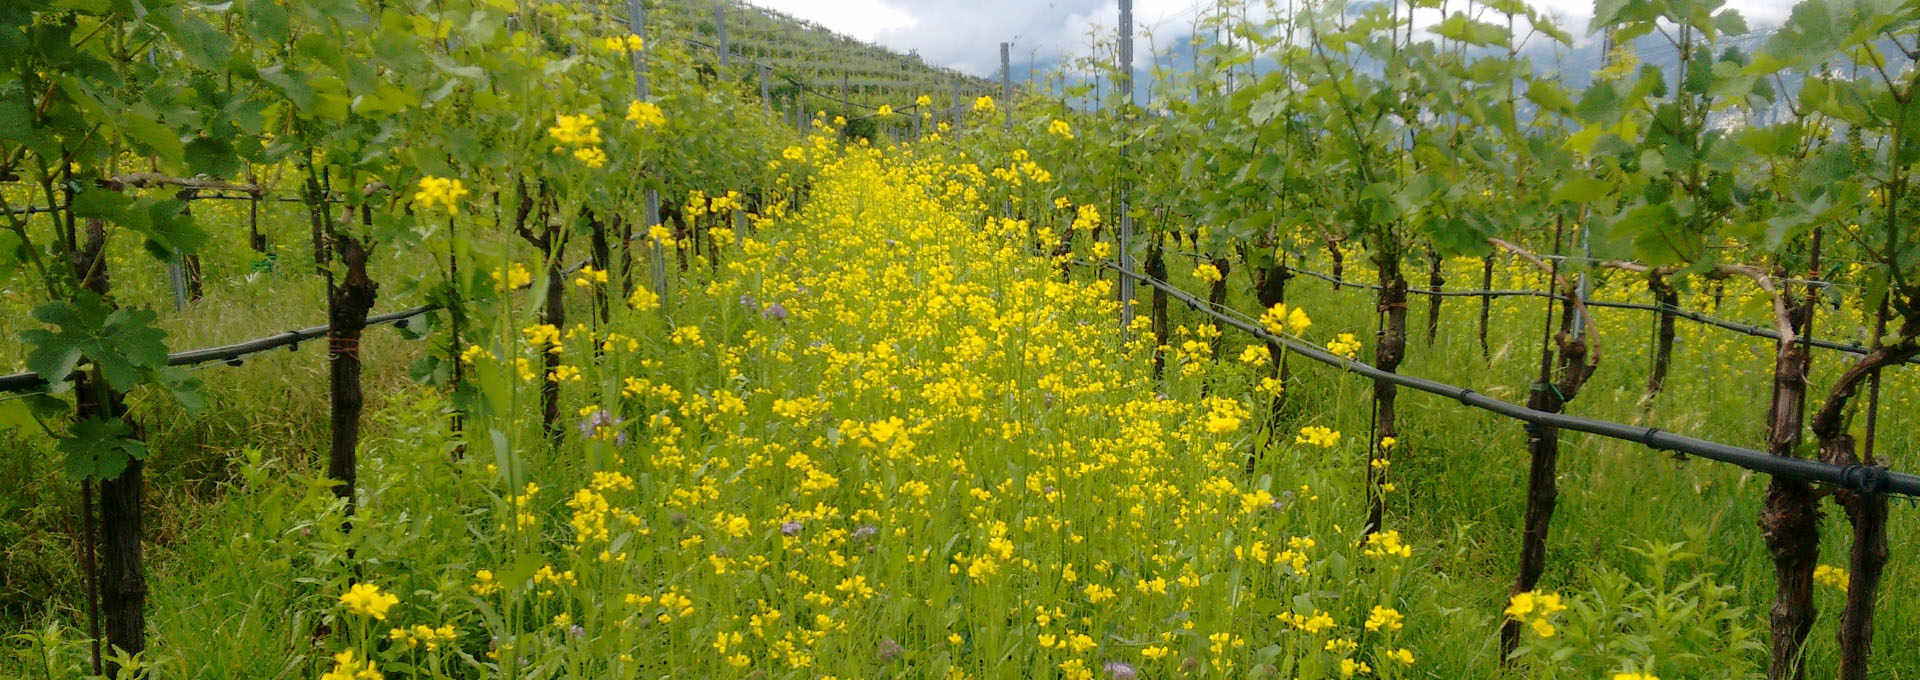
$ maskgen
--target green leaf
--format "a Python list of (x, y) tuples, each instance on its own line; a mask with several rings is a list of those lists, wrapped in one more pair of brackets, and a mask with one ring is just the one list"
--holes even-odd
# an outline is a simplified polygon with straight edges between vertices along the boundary
[(1593, 177), (1574, 175), (1566, 178), (1561, 181), (1552, 195), (1552, 201), (1579, 204), (1590, 203), (1604, 198), (1614, 187), (1614, 183)]
[(1464, 13), (1456, 13), (1429, 29), (1441, 37), (1477, 46), (1488, 46), (1505, 45), (1510, 34), (1505, 27), (1489, 23), (1468, 19)]
[(133, 432), (126, 422), (118, 418), (92, 417), (75, 421), (68, 436), (59, 440), (58, 447), (65, 456), (65, 473), (71, 481), (103, 481), (118, 478), (132, 460), (142, 460), (148, 455), (144, 443), (134, 437)]
[(122, 192), (93, 187), (88, 187), (74, 197), (72, 207), (75, 216), (82, 218), (95, 218), (117, 223), (124, 222), (127, 211), (134, 203), (134, 199)]
[(98, 365), (110, 388), (124, 391), (167, 366), (167, 353), (163, 342), (164, 332), (152, 326), (158, 315), (150, 310), (112, 309), (96, 295), (85, 293), (70, 301), (63, 300), (44, 303), (34, 310), (34, 316), (55, 329), (29, 329), (21, 333), (21, 338), (33, 347), (27, 358), (27, 367), (52, 385), (56, 391), (65, 389), (66, 380), (83, 358)]

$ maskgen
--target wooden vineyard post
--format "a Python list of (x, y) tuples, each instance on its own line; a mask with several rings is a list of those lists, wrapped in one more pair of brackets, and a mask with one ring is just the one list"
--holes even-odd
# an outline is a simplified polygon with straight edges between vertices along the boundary
[(764, 64), (760, 64), (758, 67), (760, 97), (762, 101), (765, 113), (770, 116), (774, 114), (774, 109), (773, 100), (770, 93), (770, 87), (769, 80), (770, 68)]
[[(660, 297), (662, 306), (666, 304), (667, 282), (665, 262), (662, 247), (658, 240), (650, 236), (646, 239), (650, 246), (650, 268), (653, 292)], [(648, 63), (643, 50), (634, 50), (629, 53), (635, 76), (635, 95), (637, 101), (649, 101), (651, 97), (648, 75)], [(647, 232), (660, 223), (660, 201), (657, 188), (650, 186), (645, 190), (643, 220), (640, 229)], [(628, 0), (629, 26), (632, 35), (644, 37), (646, 14), (643, 0)], [(622, 249), (631, 249), (629, 241), (622, 244)]]
[(1010, 43), (1002, 41), (999, 45), (1001, 91), (1002, 108), (1004, 115), (1003, 129), (1010, 131), (1012, 127), (1010, 58)]
[[(1117, 86), (1126, 92), (1127, 108), (1119, 113), (1123, 118), (1128, 115), (1133, 104), (1133, 0), (1119, 0), (1119, 29)], [(1121, 268), (1131, 273), (1135, 266), (1131, 252), (1133, 223), (1130, 207), (1130, 184), (1124, 179), (1119, 183), (1118, 254)], [(1120, 320), (1122, 330), (1130, 328), (1133, 320), (1134, 281), (1131, 277), (1121, 276), (1119, 284)], [(1129, 169), (1129, 146), (1123, 144), (1120, 150), (1122, 172)]]
[(724, 69), (730, 66), (730, 51), (726, 29), (726, 0), (716, 0), (714, 10), (717, 43), (716, 47), (719, 66)]

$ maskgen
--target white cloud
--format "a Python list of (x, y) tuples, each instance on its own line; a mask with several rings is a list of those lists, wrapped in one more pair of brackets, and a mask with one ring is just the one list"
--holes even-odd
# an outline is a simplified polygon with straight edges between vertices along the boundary
[[(836, 31), (904, 53), (915, 50), (928, 62), (987, 77), (998, 72), (998, 43), (1012, 42), (1013, 62), (1024, 65), (1030, 58), (1044, 63), (1087, 52), (1089, 30), (1096, 28), (1109, 35), (1118, 18), (1117, 0), (840, 0), (747, 0), (753, 4), (777, 10), (818, 23)], [(1149, 63), (1149, 45), (1165, 50), (1190, 34), (1194, 17), (1213, 5), (1207, 0), (1135, 0), (1135, 22), (1148, 29), (1137, 35), (1136, 65), (1143, 68)], [(1594, 0), (1528, 0), (1584, 43), (1590, 40), (1585, 34)], [(1726, 5), (1741, 12), (1752, 26), (1774, 25), (1784, 20), (1795, 3), (1788, 0), (1729, 0)], [(1253, 16), (1261, 16), (1263, 2), (1251, 2)]]
[(884, 32), (908, 28), (916, 23), (915, 15), (894, 6), (886, 0), (750, 0), (750, 4), (778, 11), (794, 17), (815, 22), (837, 32), (870, 42), (874, 41)]

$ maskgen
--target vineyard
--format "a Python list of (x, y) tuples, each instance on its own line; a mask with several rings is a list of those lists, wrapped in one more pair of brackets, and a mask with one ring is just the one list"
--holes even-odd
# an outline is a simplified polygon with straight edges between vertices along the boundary
[[(0, 678), (63, 678), (1300, 678), (1898, 679), (1920, 675), (1920, 480), (1910, 456), (1920, 348), (1920, 184), (1920, 7), (1883, 0), (1801, 0), (1781, 26), (1753, 26), (1719, 0), (1599, 0), (1580, 35), (1520, 1), (1198, 3), (1190, 43), (1137, 50), (1131, 0), (1054, 76), (1015, 85), (1005, 41), (997, 79), (970, 77), (734, 1), (318, 0), (313, 2), (16, 0), (0, 16), (0, 439)], [(1568, 71), (1560, 56), (1598, 44), (1600, 62)]]

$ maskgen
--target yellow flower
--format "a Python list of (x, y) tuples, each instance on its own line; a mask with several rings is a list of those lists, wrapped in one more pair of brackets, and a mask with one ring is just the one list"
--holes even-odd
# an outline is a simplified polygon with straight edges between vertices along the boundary
[(600, 144), (602, 141), (597, 122), (592, 116), (584, 114), (575, 115), (559, 114), (557, 118), (557, 124), (548, 128), (547, 133), (561, 144), (573, 146), (590, 146)]
[(643, 50), (644, 40), (639, 35), (628, 34), (629, 35), (608, 37), (602, 41), (602, 46), (610, 51), (625, 53)]
[(450, 214), (458, 214), (460, 201), (469, 194), (462, 181), (456, 178), (445, 178), (434, 176), (426, 176), (419, 181), (419, 189), (413, 196), (413, 200), (424, 208), (431, 210), (437, 205)]
[(1400, 533), (1396, 530), (1377, 533), (1368, 536), (1365, 542), (1363, 550), (1364, 555), (1377, 558), (1394, 557), (1407, 558), (1411, 556), (1411, 548), (1402, 541)]
[(1221, 281), (1223, 276), (1219, 269), (1210, 263), (1204, 263), (1195, 268), (1194, 276), (1202, 281), (1212, 283)]
[(974, 101), (972, 109), (976, 112), (987, 113), (993, 113), (996, 108), (994, 100), (991, 96), (983, 95)]
[(1049, 124), (1048, 129), (1049, 133), (1069, 140), (1074, 138), (1070, 125), (1067, 121), (1056, 119)]
[(1410, 666), (1415, 662), (1415, 658), (1412, 652), (1406, 648), (1398, 648), (1383, 654), (1386, 658), (1396, 661), (1404, 665)]
[(530, 272), (523, 266), (518, 263), (513, 263), (503, 270), (497, 270), (492, 273), (492, 277), (502, 290), (510, 290), (522, 288), (531, 284), (532, 280)]
[(1342, 433), (1323, 426), (1305, 426), (1300, 429), (1294, 442), (1298, 443), (1330, 448), (1338, 444)]
[(1329, 352), (1347, 359), (1351, 359), (1355, 357), (1362, 347), (1361, 343), (1352, 333), (1339, 333), (1335, 339), (1327, 343), (1326, 348)]
[(931, 106), (933, 100), (929, 95), (921, 94), (916, 98), (915, 103), (917, 107), (925, 108)]
[(1612, 676), (1612, 680), (1660, 680), (1656, 675), (1646, 672), (1625, 672), (1623, 673), (1616, 673)]
[(653, 102), (641, 101), (633, 101), (629, 106), (625, 118), (637, 127), (644, 130), (663, 126), (666, 122), (662, 108)]
[(1818, 565), (1813, 574), (1813, 578), (1816, 583), (1835, 588), (1843, 593), (1847, 591), (1850, 578), (1849, 573), (1844, 569), (1828, 565)]
[(1276, 335), (1297, 334), (1304, 332), (1311, 325), (1311, 321), (1303, 310), (1299, 308), (1289, 308), (1284, 302), (1273, 306), (1262, 315), (1261, 324), (1267, 331)]
[(1554, 636), (1558, 630), (1549, 619), (1566, 608), (1559, 593), (1529, 591), (1514, 594), (1503, 613), (1508, 619), (1527, 624), (1539, 636), (1545, 638)]
[(398, 597), (383, 593), (377, 585), (366, 583), (360, 583), (353, 586), (339, 597), (339, 601), (352, 615), (369, 617), (379, 620), (385, 620), (388, 611), (398, 603)]
[(333, 655), (334, 665), (331, 670), (321, 676), (321, 680), (381, 680), (383, 677), (377, 669), (376, 664), (371, 659), (359, 660), (353, 650), (345, 650)]
[(487, 596), (501, 592), (501, 586), (495, 579), (494, 575), (490, 570), (482, 569), (475, 573), (474, 582), (468, 587), (476, 596)]
[(583, 147), (572, 152), (574, 157), (590, 168), (599, 168), (605, 165), (609, 158), (599, 147)]
[(1369, 631), (1385, 631), (1390, 632), (1400, 630), (1403, 626), (1404, 616), (1395, 609), (1378, 606), (1374, 606), (1371, 610), (1364, 627)]
[(894, 115), (894, 110), (889, 104), (881, 104), (876, 111), (876, 116), (880, 118), (888, 118)]
[(1073, 229), (1084, 231), (1091, 231), (1098, 228), (1102, 222), (1101, 214), (1097, 206), (1089, 204), (1081, 204), (1076, 209), (1076, 214), (1073, 224)]

